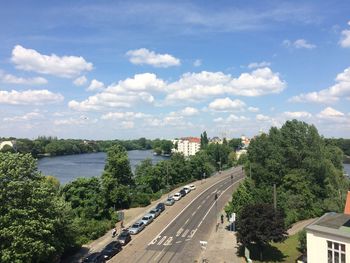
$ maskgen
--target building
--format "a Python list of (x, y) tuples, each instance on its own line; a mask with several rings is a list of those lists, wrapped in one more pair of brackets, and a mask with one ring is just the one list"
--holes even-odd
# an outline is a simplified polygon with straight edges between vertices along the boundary
[(249, 144), (250, 144), (250, 140), (249, 138), (245, 136), (241, 136), (241, 140), (242, 148), (244, 149), (248, 148)]
[(0, 142), (0, 150), (1, 150), (6, 146), (10, 147), (14, 149), (16, 144), (16, 142), (14, 141), (4, 141)]
[(223, 144), (223, 139), (222, 139), (218, 137), (214, 137), (210, 139), (209, 140), (209, 144), (215, 143), (222, 144)]
[(191, 156), (196, 154), (200, 149), (200, 138), (192, 137), (187, 137), (185, 138), (175, 139), (172, 141), (175, 146), (175, 147), (172, 151), (174, 152), (181, 153), (185, 156)]
[(307, 263), (350, 263), (350, 191), (348, 194), (344, 213), (327, 213), (313, 223), (306, 227), (307, 237)]

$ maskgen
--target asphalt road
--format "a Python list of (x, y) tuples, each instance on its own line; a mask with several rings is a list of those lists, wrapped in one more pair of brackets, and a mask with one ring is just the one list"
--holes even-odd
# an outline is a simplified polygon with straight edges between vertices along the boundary
[[(193, 262), (200, 253), (201, 249), (200, 241), (206, 241), (212, 229), (219, 221), (220, 214), (218, 214), (230, 198), (232, 194), (233, 189), (237, 187), (237, 182), (243, 178), (243, 173), (241, 168), (236, 168), (227, 173), (222, 175), (221, 178), (196, 196), (191, 192), (182, 199), (192, 200), (178, 212), (170, 218), (166, 225), (159, 228), (153, 223), (145, 229), (153, 227), (153, 231), (149, 230), (148, 234), (144, 233), (138, 234), (143, 236), (142, 240), (138, 240), (139, 245), (132, 250), (125, 249), (121, 254), (127, 254), (123, 257), (117, 256), (110, 261), (113, 262), (141, 262)], [(139, 243), (143, 241), (145, 245)], [(217, 194), (217, 200), (214, 199)], [(231, 173), (233, 177), (231, 180)]]

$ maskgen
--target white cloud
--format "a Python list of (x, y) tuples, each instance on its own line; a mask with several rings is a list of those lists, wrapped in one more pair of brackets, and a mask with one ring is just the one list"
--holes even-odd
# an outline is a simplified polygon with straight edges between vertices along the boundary
[(253, 112), (258, 112), (259, 110), (259, 108), (255, 107), (248, 107), (248, 111)]
[(140, 112), (110, 112), (106, 114), (103, 114), (101, 117), (102, 120), (116, 120), (127, 119), (144, 118), (149, 117), (151, 116)]
[(81, 76), (77, 78), (73, 81), (73, 84), (77, 86), (81, 86), (87, 83), (87, 78), (85, 76)]
[(40, 85), (47, 84), (48, 82), (45, 78), (39, 77), (26, 78), (20, 77), (15, 76), (11, 74), (7, 74), (0, 70), (0, 81), (4, 83), (12, 84), (29, 85)]
[(327, 107), (316, 116), (322, 119), (331, 119), (335, 118), (344, 117), (345, 115), (345, 114), (330, 107)]
[(79, 117), (71, 117), (67, 119), (62, 119), (54, 120), (54, 125), (59, 126), (66, 126), (71, 125), (78, 126), (90, 124), (95, 124), (97, 121), (97, 119), (90, 119), (87, 117), (83, 115)]
[(181, 63), (179, 59), (169, 54), (157, 54), (153, 51), (151, 51), (145, 48), (141, 48), (141, 49), (134, 50), (130, 50), (125, 54), (129, 57), (129, 61), (134, 64), (139, 65), (143, 65), (145, 64), (150, 65), (155, 67), (159, 67), (166, 68), (172, 66), (179, 66)]
[(121, 124), (122, 128), (126, 129), (130, 129), (134, 128), (135, 125), (134, 122), (130, 121), (122, 121)]
[(287, 118), (292, 119), (296, 119), (311, 118), (312, 116), (313, 115), (308, 112), (303, 111), (301, 112), (284, 112), (284, 114)]
[(104, 89), (104, 83), (99, 81), (95, 79), (93, 79), (90, 84), (88, 88), (87, 87), (87, 91), (100, 91)]
[(202, 60), (201, 59), (197, 59), (193, 62), (193, 66), (196, 67), (198, 67), (202, 65)]
[(271, 117), (262, 114), (258, 114), (257, 116), (256, 114), (256, 120), (259, 121), (263, 122), (272, 120), (269, 118)]
[(13, 90), (9, 92), (10, 91), (1, 91), (0, 89), (0, 104), (25, 105), (39, 105), (51, 103), (55, 103), (63, 101), (64, 97), (61, 94), (57, 93), (52, 93), (52, 92), (45, 89), (46, 90), (31, 90), (19, 91)]
[(304, 39), (298, 39), (293, 42), (289, 40), (285, 40), (283, 41), (283, 45), (287, 47), (293, 47), (299, 49), (312, 49), (316, 48), (316, 45), (312, 44), (308, 42)]
[(183, 109), (179, 112), (179, 113), (184, 116), (193, 116), (199, 114), (199, 110), (195, 108), (191, 107), (187, 107)]
[(246, 117), (241, 115), (242, 116), (238, 116), (234, 114), (231, 114), (225, 118), (221, 117), (220, 117), (213, 119), (213, 122), (221, 124), (231, 124), (233, 122), (238, 122), (236, 121), (242, 122), (247, 121), (250, 119)]
[(21, 116), (7, 117), (4, 118), (3, 121), (8, 122), (12, 122), (25, 121), (39, 119), (43, 118), (43, 115), (37, 112), (30, 112)]
[[(350, 46), (350, 30), (343, 30), (341, 33), (341, 38), (339, 42), (340, 45), (345, 48), (349, 48)], [(348, 23), (349, 27), (350, 25), (350, 20)]]
[(261, 62), (253, 62), (248, 65), (248, 67), (249, 69), (258, 68), (268, 67), (272, 64), (269, 62), (263, 61)]
[(216, 99), (209, 104), (209, 109), (216, 111), (232, 111), (230, 110), (238, 111), (242, 111), (245, 107), (246, 106), (244, 102), (238, 99), (232, 100), (230, 98), (226, 97), (227, 98), (220, 99)]
[(93, 64), (86, 61), (83, 57), (71, 56), (64, 56), (60, 57), (54, 54), (48, 55), (44, 55), (40, 53), (33, 49), (27, 49), (17, 44), (12, 51), (12, 56), (11, 61), (15, 64), (17, 69), (28, 71), (32, 71), (44, 74), (54, 75), (56, 76), (68, 78), (74, 77), (85, 71), (91, 71), (93, 68)]
[(279, 74), (273, 72), (268, 68), (260, 68), (248, 73), (242, 73), (238, 78), (234, 78), (221, 72), (211, 72), (203, 71), (199, 73), (185, 73), (179, 80), (168, 85), (168, 89), (170, 90), (170, 94), (167, 95), (166, 100), (200, 100), (210, 96), (226, 94), (245, 96), (261, 96), (266, 94), (277, 93), (281, 92), (286, 87), (286, 83), (279, 78)]
[(341, 73), (337, 75), (335, 80), (336, 84), (326, 89), (316, 92), (312, 92), (295, 96), (289, 99), (290, 102), (306, 102), (323, 103), (327, 104), (336, 102), (341, 98), (350, 98), (350, 67), (347, 68)]

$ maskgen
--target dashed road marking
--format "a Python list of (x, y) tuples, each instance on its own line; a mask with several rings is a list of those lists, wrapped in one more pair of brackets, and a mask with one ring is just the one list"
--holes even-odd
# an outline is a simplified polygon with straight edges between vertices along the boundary
[(148, 245), (153, 245), (157, 242), (160, 237), (161, 236), (158, 236), (152, 240)]
[(193, 217), (196, 213), (196, 212), (195, 210), (192, 214)]
[(166, 246), (168, 246), (173, 245), (171, 243), (173, 239), (173, 237), (169, 237), (164, 243), (163, 245)]
[(177, 244), (181, 243), (183, 241), (176, 241)]
[(188, 234), (187, 239), (191, 239), (193, 237), (197, 230), (197, 228), (193, 230), (192, 229), (189, 235)]
[(188, 222), (190, 218), (189, 218), (185, 221), (184, 225), (186, 225)]
[(182, 235), (183, 238), (186, 237), (187, 233), (188, 235), (189, 229), (186, 229)]
[(162, 237), (162, 238), (157, 244), (157, 245), (161, 245), (167, 237), (168, 236), (166, 236)]
[(176, 237), (180, 236), (184, 229), (182, 228), (181, 228), (177, 231), (176, 236)]

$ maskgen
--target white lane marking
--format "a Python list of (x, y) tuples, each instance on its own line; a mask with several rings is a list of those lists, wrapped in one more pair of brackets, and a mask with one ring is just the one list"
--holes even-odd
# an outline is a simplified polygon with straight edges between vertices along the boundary
[(170, 246), (173, 239), (173, 237), (169, 237), (164, 243), (163, 245), (166, 246)]
[(161, 245), (167, 237), (168, 236), (166, 236), (162, 237), (162, 238), (157, 244), (157, 245)]
[(196, 213), (196, 212), (195, 210), (192, 214), (193, 217)]
[(207, 201), (203, 200), (202, 203), (202, 205)]
[[(225, 180), (228, 180), (229, 178), (230, 177), (226, 177), (207, 187), (207, 189), (206, 189), (200, 193), (185, 207), (178, 213), (176, 217), (165, 226), (158, 235), (159, 237), (169, 226), (169, 225), (173, 223), (183, 212), (184, 211), (195, 201), (202, 195), (209, 190), (209, 189)], [(209, 195), (208, 195), (206, 199), (210, 198), (209, 197)], [(233, 170), (232, 173), (237, 171)], [(239, 181), (243, 179), (244, 177), (241, 179), (239, 179)]]
[(194, 238), (193, 237), (197, 230), (197, 228), (193, 230), (191, 230), (190, 234), (187, 236), (187, 240), (188, 239)]
[(176, 236), (176, 237), (180, 236), (184, 229), (182, 228), (181, 228), (177, 231)]
[(162, 251), (160, 251), (154, 259), (154, 261), (157, 261), (157, 259), (162, 253), (165, 249), (165, 246)]
[(152, 240), (148, 245), (153, 245), (157, 242), (160, 237), (161, 236), (158, 236)]
[(199, 205), (196, 210), (199, 210), (201, 207), (201, 205)]
[(184, 225), (186, 225), (188, 222), (190, 218), (189, 218), (185, 221)]
[[(204, 220), (211, 210), (216, 203), (217, 202), (213, 202), (213, 203), (210, 208), (209, 208), (207, 212), (202, 219), (199, 224), (197, 228), (199, 228), (203, 222)], [(231, 185), (230, 185), (219, 195), (217, 199), (219, 199), (224, 193), (225, 192), (232, 186), (239, 182), (243, 179), (245, 178), (242, 178), (240, 179), (236, 182)]]
[(218, 191), (216, 190), (211, 193), (214, 194)]
[(181, 243), (183, 241), (176, 241), (177, 244)]
[(189, 231), (189, 229), (186, 229), (182, 235), (183, 238), (186, 237), (186, 236)]

